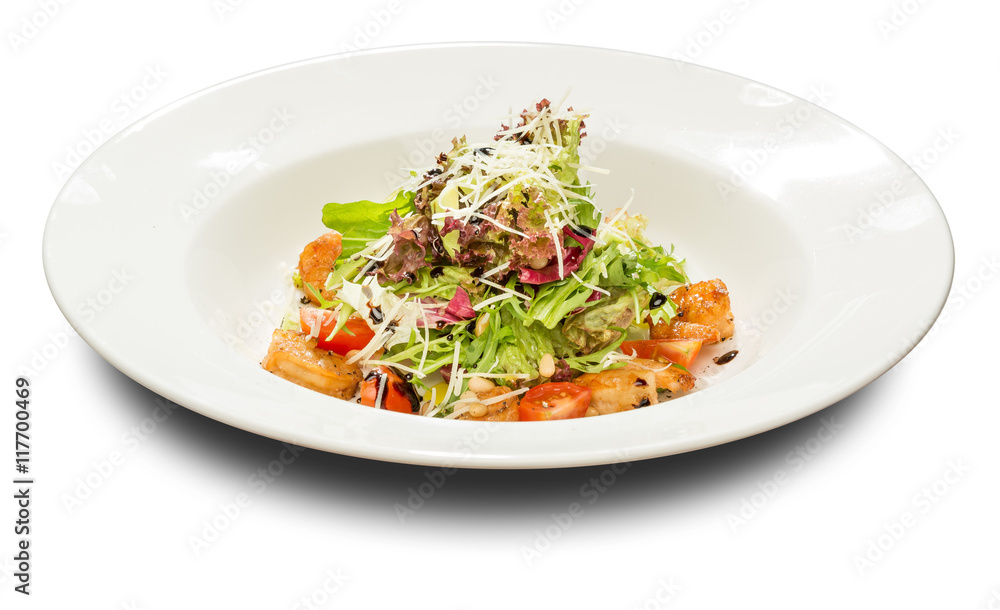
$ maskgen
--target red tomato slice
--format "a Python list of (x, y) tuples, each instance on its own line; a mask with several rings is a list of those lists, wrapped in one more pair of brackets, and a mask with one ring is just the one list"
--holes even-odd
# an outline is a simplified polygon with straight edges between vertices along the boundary
[(590, 388), (567, 382), (549, 382), (536, 386), (524, 394), (519, 404), (519, 420), (524, 421), (534, 421), (579, 418), (584, 416), (591, 402), (591, 392)]
[(379, 408), (402, 413), (419, 413), (420, 409), (419, 401), (410, 383), (406, 381), (394, 370), (386, 366), (378, 366), (366, 376), (361, 385), (360, 396), (362, 405)]
[[(341, 355), (346, 355), (349, 351), (363, 349), (374, 336), (374, 332), (362, 318), (352, 315), (348, 320), (344, 328), (332, 337), (328, 337), (336, 326), (338, 317), (333, 311), (304, 307), (300, 311), (300, 324), (302, 331), (308, 334), (313, 334), (313, 329), (319, 319), (320, 325), (317, 340), (317, 346), (321, 349), (332, 351)], [(346, 331), (350, 331), (353, 336)]]
[(637, 357), (647, 359), (666, 360), (680, 365), (688, 369), (699, 353), (702, 343), (698, 340), (676, 340), (672, 341), (660, 340), (643, 340), (641, 341), (626, 341), (622, 343), (620, 348), (623, 353), (629, 355), (634, 353)]

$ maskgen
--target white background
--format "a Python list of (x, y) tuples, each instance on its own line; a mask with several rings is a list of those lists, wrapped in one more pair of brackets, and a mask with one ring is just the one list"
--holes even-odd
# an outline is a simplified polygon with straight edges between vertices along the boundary
[[(985, 0), (846, 0), (834, 3), (785, 0), (720, 0), (706, 3), (576, 1), (483, 3), (430, 1), (341, 3), (186, 0), (165, 3), (6, 1), (2, 21), (3, 214), (0, 218), (0, 260), (4, 287), (2, 360), (9, 405), (4, 406), (0, 514), (0, 606), (7, 608), (260, 608), (361, 607), (508, 608), (512, 606), (621, 608), (826, 607), (1000, 608), (1000, 416), (995, 389), (998, 289), (997, 191), (998, 59), (995, 28), (1000, 6)], [(183, 409), (156, 423), (162, 399), (120, 374), (68, 329), (45, 284), (40, 255), (45, 215), (66, 177), (55, 164), (74, 165), (70, 150), (87, 148), (87, 132), (101, 140), (161, 106), (221, 81), (271, 66), (346, 50), (428, 42), (480, 40), (547, 41), (610, 47), (684, 59), (748, 77), (807, 98), (822, 90), (821, 104), (876, 137), (913, 165), (946, 210), (956, 245), (955, 281), (944, 315), (917, 349), (886, 375), (851, 397), (813, 416), (763, 435), (716, 448), (634, 464), (615, 475), (606, 468), (519, 472), (460, 471), (448, 477), (420, 509), (402, 521), (394, 511), (434, 470), (305, 451), (264, 487), (252, 476), (281, 457), (282, 444), (225, 426)], [(14, 375), (19, 366), (33, 369), (32, 596), (14, 594), (13, 473)], [(212, 521), (224, 525), (207, 548), (195, 553), (190, 541)], [(590, 479), (603, 477), (607, 491), (591, 495)], [(788, 457), (798, 447), (811, 447), (808, 461)], [(825, 422), (838, 428), (832, 439), (818, 432)], [(562, 516), (575, 501), (584, 507), (574, 518)], [(87, 497), (68, 507), (69, 496)], [(118, 451), (119, 465), (105, 464)]]

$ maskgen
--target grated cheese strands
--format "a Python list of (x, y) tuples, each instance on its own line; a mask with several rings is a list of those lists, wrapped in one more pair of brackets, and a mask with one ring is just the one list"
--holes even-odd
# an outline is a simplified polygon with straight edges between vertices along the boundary
[(494, 303), (512, 298), (514, 298), (514, 294), (504, 293), (487, 299), (473, 306), (473, 311), (479, 311), (484, 308)]
[[(571, 120), (584, 114), (574, 111), (557, 111), (551, 105), (541, 111), (525, 112), (528, 122), (522, 127), (512, 126), (500, 132), (500, 139), (494, 142), (468, 144), (461, 154), (451, 158), (446, 170), (442, 174), (418, 180), (415, 189), (424, 188), (436, 180), (446, 180), (460, 189), (459, 208), (431, 214), (432, 220), (442, 221), (449, 217), (465, 220), (475, 217), (489, 221), (501, 229), (526, 238), (524, 233), (503, 225), (479, 211), (487, 202), (499, 200), (513, 189), (534, 184), (544, 192), (554, 193), (560, 201), (554, 209), (560, 220), (556, 229), (569, 222), (573, 215), (569, 199), (573, 198), (593, 203), (591, 197), (568, 190), (579, 186), (560, 181), (549, 168), (554, 152), (560, 151), (563, 145), (559, 121)], [(529, 132), (533, 134), (532, 141), (527, 143), (518, 140), (519, 135)], [(468, 173), (457, 175), (458, 168), (466, 168)], [(505, 181), (498, 188), (497, 180)], [(486, 155), (483, 150), (493, 151)]]
[(375, 402), (376, 407), (380, 407), (384, 404), (383, 400), (385, 397), (385, 392), (387, 387), (388, 381), (388, 376), (383, 374), (379, 376), (379, 384)]
[(593, 290), (604, 294), (610, 296), (610, 292), (595, 285), (587, 283), (580, 278), (575, 272), (571, 272), (571, 276), (575, 279), (582, 285)]
[(487, 399), (483, 400), (475, 401), (487, 406), (501, 402), (508, 399), (528, 392), (531, 388), (521, 388), (523, 389), (516, 390)]
[(420, 378), (424, 378), (427, 375), (420, 370), (399, 363), (375, 359), (370, 359), (365, 361), (365, 364), (372, 367), (381, 365), (395, 368), (412, 374)]
[(604, 175), (608, 175), (611, 173), (608, 169), (596, 167), (588, 165), (578, 164), (570, 164), (574, 169), (590, 171), (596, 173)]
[(484, 278), (490, 277), (498, 273), (501, 273), (510, 267), (510, 262), (508, 261), (490, 270), (485, 272), (480, 276), (480, 281)]
[(516, 235), (526, 238), (528, 237), (526, 234), (510, 227), (505, 226), (498, 221), (486, 215), (477, 213), (468, 214), (471, 217), (476, 217), (493, 224), (499, 228)]
[(465, 413), (468, 412), (469, 408), (467, 405), (461, 405), (454, 408), (453, 412), (445, 416), (444, 415), (444, 419), (455, 419)]
[[(468, 374), (469, 377), (495, 378), (514, 379), (532, 379), (534, 375), (523, 373), (487, 373), (477, 372)], [(495, 364), (491, 369), (495, 368)]]
[(471, 405), (477, 403), (487, 406), (501, 402), (528, 392), (531, 388), (523, 388), (518, 390), (512, 391), (498, 396), (483, 400), (473, 399), (461, 399), (453, 403), (455, 406), (453, 412), (445, 417), (445, 419), (454, 419), (468, 412)]
[(386, 236), (389, 237), (388, 242), (376, 255), (363, 255), (363, 257), (368, 259), (369, 261), (378, 262), (384, 261), (390, 256), (393, 251), (393, 244), (391, 236)]
[(606, 368), (613, 364), (620, 362), (633, 360), (637, 357), (634, 352), (630, 355), (614, 352), (610, 352), (601, 360), (600, 365), (604, 368)]
[(558, 263), (558, 275), (560, 279), (565, 278), (561, 239), (561, 227), (557, 230), (548, 210), (544, 210), (544, 211), (556, 251), (556, 255)]
[(461, 340), (456, 342), (454, 352), (452, 364), (452, 374), (445, 393), (442, 399), (442, 405), (446, 404), (448, 400), (453, 394), (456, 381), (459, 381), (459, 388), (461, 385), (462, 371), (458, 366), (460, 358)]
[[(310, 330), (308, 334), (311, 338), (318, 339), (320, 331), (322, 324), (322, 315), (325, 315), (321, 313), (317, 317), (318, 323), (312, 324)], [(302, 327), (301, 316), (301, 310), (299, 313), (299, 324), (300, 328)], [(315, 308), (319, 312), (325, 311)]]
[(651, 367), (647, 366), (637, 363), (633, 362), (632, 364), (637, 367), (646, 370), (656, 372), (660, 372), (669, 369), (673, 365), (669, 364), (662, 367)]
[(602, 241), (606, 241), (606, 236), (608, 232), (612, 232), (624, 240), (634, 249), (635, 244), (631, 237), (623, 230), (616, 226), (618, 222), (622, 217), (627, 215), (627, 211), (634, 199), (634, 188), (629, 198), (611, 219), (600, 224), (596, 234)]
[(506, 288), (506, 287), (488, 280), (486, 280), (481, 277), (478, 278), (481, 283), (492, 287), (512, 296), (518, 297), (528, 302), (531, 302), (531, 297), (513, 290)]
[(388, 326), (393, 323), (395, 317), (406, 302), (404, 299), (399, 299), (389, 314), (384, 316), (382, 323), (375, 330), (375, 336), (371, 339), (366, 347), (351, 358), (347, 360), (348, 365), (354, 363), (360, 360), (366, 360), (392, 338), (394, 333), (388, 331)]
[(436, 394), (437, 392), (436, 387), (432, 387), (431, 389), (429, 401), (423, 405), (422, 404), (421, 413), (423, 416), (428, 414), (426, 407), (434, 407), (436, 404)]
[(434, 417), (438, 414), (442, 412), (446, 405), (446, 404), (442, 398), (441, 403), (435, 406), (425, 413), (424, 412), (424, 416), (429, 417)]
[(426, 314), (426, 307), (420, 306), (419, 311), (422, 319), (424, 331), (424, 335), (423, 339), (424, 345), (420, 362), (418, 367), (422, 372), (425, 367), (430, 344), (430, 334), (429, 323)]
[(387, 245), (391, 245), (392, 241), (392, 238), (389, 234), (372, 243), (351, 258), (355, 259), (363, 257), (367, 254), (374, 252), (379, 251)]

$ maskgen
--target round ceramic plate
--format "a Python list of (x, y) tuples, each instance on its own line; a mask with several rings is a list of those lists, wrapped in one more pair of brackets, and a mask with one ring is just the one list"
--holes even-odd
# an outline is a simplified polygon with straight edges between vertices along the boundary
[[(248, 431), (312, 448), (382, 460), (453, 467), (528, 468), (579, 466), (663, 456), (737, 440), (807, 416), (855, 392), (889, 369), (919, 341), (943, 307), (953, 274), (953, 246), (946, 221), (932, 194), (903, 161), (860, 129), (800, 98), (737, 76), (662, 58), (594, 48), (524, 44), (465, 44), (397, 48), (324, 57), (251, 74), (189, 96), (135, 123), (96, 151), (71, 177), (54, 203), (44, 234), (44, 267), (53, 296), (74, 328), (101, 355), (132, 379), (187, 408)], [(634, 194), (632, 209), (649, 217), (651, 242), (675, 246), (693, 280), (721, 278), (730, 286), (740, 355), (724, 368), (702, 362), (703, 389), (667, 403), (610, 416), (550, 422), (496, 424), (441, 420), (379, 411), (306, 390), (262, 370), (258, 364), (289, 299), (284, 278), (304, 244), (325, 231), (319, 215), (324, 202), (384, 198), (401, 181), (400, 167), (428, 167), (455, 135), (488, 141), (505, 117), (545, 97), (589, 112), (583, 159), (612, 173), (590, 175), (600, 207), (611, 211)]]

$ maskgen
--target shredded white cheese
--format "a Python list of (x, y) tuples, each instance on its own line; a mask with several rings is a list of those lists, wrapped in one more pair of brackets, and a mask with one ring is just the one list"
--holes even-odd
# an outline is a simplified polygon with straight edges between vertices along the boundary
[(506, 287), (491, 281), (483, 279), (482, 276), (477, 279), (483, 284), (490, 286), (503, 292), (530, 302), (532, 300), (529, 296), (511, 289), (506, 288)]
[(510, 262), (508, 261), (490, 270), (485, 272), (480, 276), (480, 281), (484, 278), (490, 277), (496, 274), (504, 271), (509, 268)]
[(610, 296), (610, 292), (595, 285), (586, 282), (578, 276), (575, 272), (571, 272), (571, 276), (575, 279), (582, 285), (593, 290)]
[(386, 361), (375, 359), (370, 359), (365, 361), (366, 366), (373, 366), (371, 367), (382, 365), (392, 367), (412, 374), (419, 378), (424, 378), (426, 374), (417, 369), (395, 362)]
[(465, 399), (461, 399), (455, 402), (453, 412), (445, 417), (445, 419), (454, 419), (469, 411), (470, 405), (477, 403), (487, 406), (501, 402), (522, 394), (528, 392), (531, 388), (523, 388), (518, 390), (512, 391), (492, 398), (481, 400), (473, 398)]
[(515, 296), (513, 293), (503, 293), (484, 300), (477, 304), (473, 306), (473, 311), (478, 311), (496, 302), (512, 298)]

